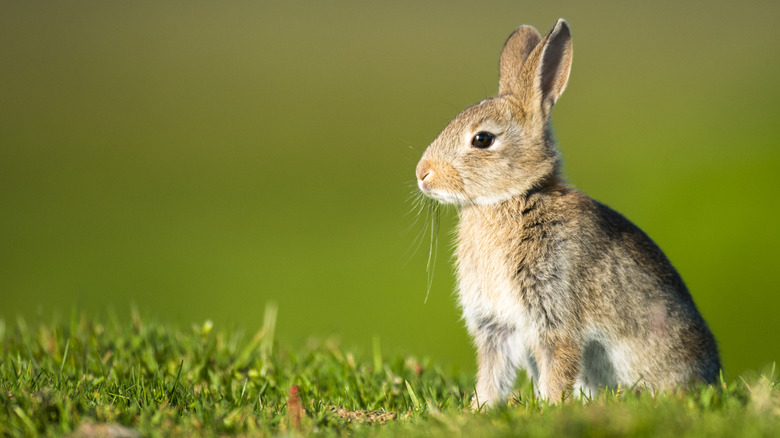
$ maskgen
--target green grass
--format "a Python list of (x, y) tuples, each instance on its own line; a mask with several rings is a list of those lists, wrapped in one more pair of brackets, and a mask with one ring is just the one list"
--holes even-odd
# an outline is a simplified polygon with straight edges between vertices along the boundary
[[(185, 330), (134, 313), (128, 323), (113, 315), (96, 320), (76, 311), (69, 319), (56, 318), (33, 326), (21, 319), (15, 324), (0, 320), (0, 436), (105, 436), (238, 436), (314, 435), (401, 436), (675, 436), (776, 436), (780, 430), (780, 389), (774, 370), (755, 376), (654, 397), (646, 391), (623, 390), (600, 394), (587, 404), (573, 399), (554, 406), (534, 399), (531, 385), (522, 379), (510, 406), (476, 414), (467, 409), (474, 378), (454, 372), (432, 359), (384, 353), (377, 339), (371, 352), (355, 352), (342, 348), (336, 340), (312, 341), (303, 346), (280, 345), (274, 341), (276, 310), (269, 306), (263, 327), (256, 333), (218, 328), (207, 322)], [(300, 398), (289, 396), (292, 386), (298, 386)]]

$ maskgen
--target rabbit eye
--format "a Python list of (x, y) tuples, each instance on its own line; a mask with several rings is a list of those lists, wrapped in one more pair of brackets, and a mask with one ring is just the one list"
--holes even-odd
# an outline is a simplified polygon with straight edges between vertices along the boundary
[(495, 139), (495, 135), (489, 132), (482, 131), (476, 134), (472, 139), (471, 143), (473, 147), (480, 149), (485, 149), (489, 147), (494, 143)]

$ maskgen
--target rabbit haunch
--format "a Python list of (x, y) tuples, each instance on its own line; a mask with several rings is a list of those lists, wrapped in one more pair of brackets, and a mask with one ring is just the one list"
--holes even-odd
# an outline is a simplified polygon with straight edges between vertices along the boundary
[[(549, 129), (550, 112), (566, 86), (572, 61), (571, 33), (566, 22), (561, 19), (544, 38), (532, 27), (520, 26), (506, 42), (500, 58), (499, 94), (461, 112), (426, 150), (416, 169), (421, 192), (441, 202), (461, 205), (456, 254), (459, 283), (459, 298), (466, 324), (477, 348), (478, 368), (475, 404), (493, 404), (505, 401), (512, 388), (518, 367), (526, 370), (540, 396), (555, 401), (569, 393), (594, 395), (598, 388), (640, 385), (655, 391), (699, 381), (713, 383), (721, 369), (715, 340), (699, 313), (681, 277), (650, 238), (620, 214), (565, 184), (560, 176), (560, 159)], [(494, 139), (490, 144), (483, 141), (487, 132)], [(474, 136), (482, 134), (475, 147)]]

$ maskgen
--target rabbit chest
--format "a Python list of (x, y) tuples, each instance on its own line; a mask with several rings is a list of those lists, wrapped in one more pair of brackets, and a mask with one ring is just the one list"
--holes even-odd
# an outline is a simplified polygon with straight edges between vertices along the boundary
[(459, 299), (468, 328), (474, 337), (487, 328), (502, 327), (513, 333), (518, 333), (525, 348), (534, 351), (533, 344), (547, 333), (565, 325), (566, 320), (576, 318), (578, 311), (570, 280), (572, 271), (565, 247), (568, 241), (563, 231), (562, 221), (541, 215), (540, 201), (534, 202), (509, 201), (497, 206), (470, 206), (462, 208), (457, 245), (457, 259), (459, 283)]

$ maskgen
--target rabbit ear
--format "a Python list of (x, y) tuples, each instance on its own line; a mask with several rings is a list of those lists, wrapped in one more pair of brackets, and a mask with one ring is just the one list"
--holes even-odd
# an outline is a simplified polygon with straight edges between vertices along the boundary
[(531, 53), (541, 40), (541, 36), (537, 30), (531, 26), (523, 25), (516, 29), (505, 42), (500, 58), (499, 91), (499, 95), (516, 93), (520, 88), (520, 73), (524, 64)]
[(520, 82), (521, 87), (529, 87), (523, 97), (526, 105), (542, 109), (544, 114), (548, 116), (553, 106), (563, 92), (567, 84), (571, 68), (573, 49), (570, 29), (568, 25), (563, 19), (559, 19), (554, 27), (531, 54), (523, 67)]

